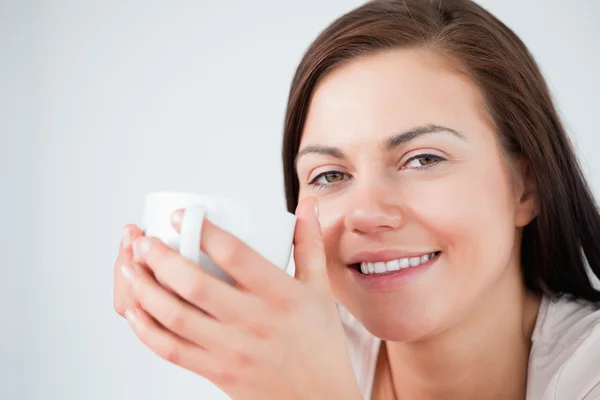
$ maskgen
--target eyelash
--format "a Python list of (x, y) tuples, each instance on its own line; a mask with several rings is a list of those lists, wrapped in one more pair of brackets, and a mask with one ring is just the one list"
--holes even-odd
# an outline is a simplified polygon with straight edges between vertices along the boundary
[[(337, 170), (331, 170), (329, 171), (325, 171), (319, 174), (312, 179), (308, 184), (319, 189), (329, 187), (340, 183), (326, 183), (328, 184), (316, 183), (320, 178), (330, 174), (341, 174), (343, 178), (349, 175)], [(434, 166), (442, 162), (447, 160), (440, 156), (432, 154), (427, 153), (423, 153), (414, 156), (407, 160), (405, 164), (407, 164), (412, 161), (416, 159), (427, 157), (433, 158), (437, 161), (432, 164), (419, 167), (411, 168), (417, 170), (423, 170)]]

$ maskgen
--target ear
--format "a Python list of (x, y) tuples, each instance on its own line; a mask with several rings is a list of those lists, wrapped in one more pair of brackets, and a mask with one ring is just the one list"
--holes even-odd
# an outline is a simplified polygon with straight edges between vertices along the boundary
[(517, 182), (516, 189), (516, 204), (515, 223), (516, 227), (523, 227), (530, 223), (539, 213), (539, 196), (536, 179), (530, 163), (523, 159), (517, 160), (517, 165), (515, 177)]

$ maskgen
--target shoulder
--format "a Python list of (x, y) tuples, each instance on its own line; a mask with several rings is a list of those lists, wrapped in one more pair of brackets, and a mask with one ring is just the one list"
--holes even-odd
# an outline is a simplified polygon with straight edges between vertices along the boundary
[(572, 300), (565, 297), (556, 299), (552, 299), (545, 297), (542, 301), (535, 329), (532, 338), (532, 345), (529, 369), (528, 398), (538, 399), (569, 400), (580, 399), (584, 400), (591, 399), (593, 393), (600, 397), (600, 373), (600, 304)]

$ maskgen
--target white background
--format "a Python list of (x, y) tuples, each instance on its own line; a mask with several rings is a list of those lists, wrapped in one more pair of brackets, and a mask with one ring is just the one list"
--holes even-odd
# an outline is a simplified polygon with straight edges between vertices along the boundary
[[(304, 50), (326, 24), (363, 1), (353, 0), (160, 1), (152, 0), (0, 0), (0, 128), (2, 284), (0, 346), (0, 399), (114, 400), (127, 399), (220, 399), (225, 397), (205, 380), (160, 360), (138, 342), (123, 319), (117, 318), (112, 305), (112, 269), (123, 224), (139, 222), (144, 192), (166, 189), (249, 196), (283, 207), (284, 203), (280, 155), (282, 123), (290, 80)], [(600, 85), (600, 2), (593, 0), (480, 0), (521, 36), (541, 64), (576, 145), (595, 193), (600, 195), (600, 160), (596, 155), (599, 143)]]

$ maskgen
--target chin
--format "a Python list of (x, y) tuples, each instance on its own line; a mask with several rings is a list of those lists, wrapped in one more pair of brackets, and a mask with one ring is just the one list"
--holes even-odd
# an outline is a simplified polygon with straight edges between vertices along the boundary
[[(440, 276), (440, 271), (444, 272), (444, 268), (439, 268), (436, 273), (430, 273), (417, 282), (410, 282), (392, 290), (366, 290), (358, 285), (352, 275), (346, 274), (331, 274), (330, 278), (335, 297), (370, 333), (383, 340), (403, 342), (414, 342), (427, 340), (439, 334), (451, 325), (456, 314), (449, 299), (454, 298), (447, 285), (440, 284), (447, 276)], [(435, 292), (435, 296), (430, 295)]]
[(356, 315), (368, 331), (382, 340), (404, 342), (416, 342), (428, 339), (435, 335), (439, 330), (440, 324), (436, 322), (434, 318), (428, 319), (424, 314), (408, 317), (400, 313), (396, 315)]
[(356, 302), (356, 297), (352, 298), (345, 297), (341, 302), (362, 324), (372, 334), (384, 340), (404, 342), (414, 342), (429, 339), (442, 331), (451, 322), (447, 319), (450, 310), (441, 302), (415, 298), (407, 298), (397, 299), (383, 298), (373, 299), (363, 298)]

